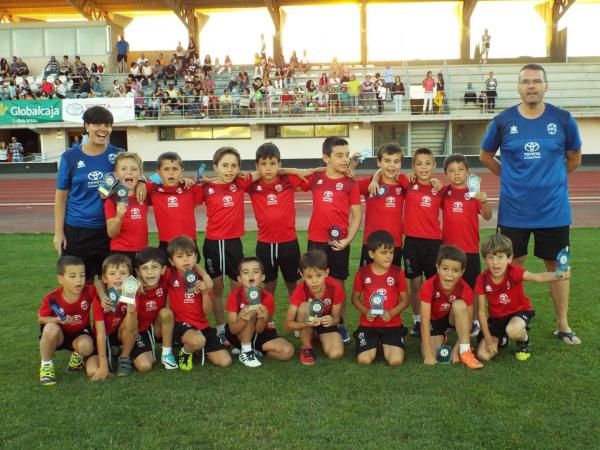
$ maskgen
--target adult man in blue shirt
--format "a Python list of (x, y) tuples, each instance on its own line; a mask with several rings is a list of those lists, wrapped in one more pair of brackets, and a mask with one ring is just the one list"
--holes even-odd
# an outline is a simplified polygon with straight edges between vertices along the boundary
[(127, 57), (129, 49), (129, 44), (124, 38), (124, 36), (120, 36), (117, 45), (117, 64), (119, 72), (127, 72)]
[[(498, 217), (498, 231), (510, 238), (513, 242), (514, 262), (521, 266), (525, 263), (530, 235), (534, 234), (535, 244), (534, 255), (544, 260), (547, 270), (554, 271), (556, 267), (556, 257), (560, 250), (569, 245), (569, 227), (571, 223), (571, 212), (568, 190), (568, 174), (576, 169), (581, 163), (581, 140), (576, 122), (570, 113), (543, 101), (548, 86), (545, 69), (537, 64), (527, 64), (519, 72), (518, 91), (523, 103), (502, 112), (491, 121), (481, 146), (480, 161), (493, 173), (500, 176), (500, 199)], [(555, 335), (568, 344), (581, 344), (580, 340), (568, 325), (569, 281), (550, 283), (550, 293), (556, 309), (556, 328)], [(499, 148), (501, 152), (501, 163), (494, 156)]]

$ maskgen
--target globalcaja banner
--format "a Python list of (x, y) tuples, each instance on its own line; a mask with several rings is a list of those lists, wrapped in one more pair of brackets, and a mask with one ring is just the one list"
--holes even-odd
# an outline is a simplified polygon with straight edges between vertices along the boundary
[(54, 100), (10, 100), (0, 101), (0, 124), (18, 124), (35, 123), (58, 122), (62, 122), (62, 109), (61, 100), (58, 99)]
[(101, 106), (111, 111), (115, 123), (135, 120), (134, 99), (128, 97), (118, 98), (92, 98), (64, 99), (62, 102), (62, 117), (65, 122), (72, 122), (83, 123), (82, 116), (86, 110), (93, 106)]

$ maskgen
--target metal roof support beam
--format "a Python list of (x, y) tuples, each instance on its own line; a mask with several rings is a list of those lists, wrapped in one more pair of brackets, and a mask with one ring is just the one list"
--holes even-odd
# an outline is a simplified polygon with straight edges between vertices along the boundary
[(360, 50), (361, 64), (366, 65), (368, 61), (367, 35), (367, 0), (361, 0), (360, 11), (360, 44), (361, 48)]
[(470, 22), (472, 14), (477, 4), (478, 0), (463, 0), (462, 4), (459, 8), (460, 39), (460, 58), (462, 63), (469, 63), (471, 55), (470, 50)]
[(286, 14), (281, 8), (281, 7), (271, 0), (265, 0), (265, 5), (272, 19), (275, 30), (275, 33), (273, 37), (273, 56), (275, 61), (278, 62), (280, 57), (283, 53), (282, 42), (282, 31), (285, 21)]
[(87, 19), (93, 21), (103, 21), (110, 22), (110, 18), (108, 12), (98, 4), (92, 0), (67, 0), (79, 13)]
[(13, 23), (15, 22), (15, 18), (13, 16), (10, 12), (10, 11), (0, 9), (0, 23)]
[[(164, 0), (165, 4), (174, 12), (187, 29), (189, 37), (193, 37), (195, 42), (198, 44), (201, 27), (199, 23), (198, 15), (196, 14), (195, 9), (183, 0)], [(208, 16), (204, 16), (206, 17), (202, 24), (202, 28), (208, 19)]]
[(574, 4), (576, 0), (548, 0), (548, 1), (535, 7), (537, 12), (545, 22), (546, 26), (546, 45), (547, 57), (553, 62), (565, 62), (566, 58), (566, 42), (567, 32), (566, 28), (559, 34), (558, 27), (558, 23), (570, 7)]

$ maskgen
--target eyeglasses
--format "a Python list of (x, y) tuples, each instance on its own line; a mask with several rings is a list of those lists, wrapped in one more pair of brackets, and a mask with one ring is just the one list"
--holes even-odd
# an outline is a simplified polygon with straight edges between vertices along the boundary
[(541, 79), (535, 79), (533, 80), (526, 79), (522, 80), (519, 80), (519, 84), (528, 86), (531, 85), (540, 85), (544, 83), (545, 83), (545, 81)]

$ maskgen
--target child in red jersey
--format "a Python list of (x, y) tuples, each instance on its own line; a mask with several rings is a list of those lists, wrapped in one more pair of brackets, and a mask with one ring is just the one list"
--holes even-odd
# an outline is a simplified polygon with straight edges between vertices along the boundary
[(135, 196), (135, 188), (142, 174), (142, 160), (137, 153), (124, 152), (118, 154), (115, 159), (115, 175), (119, 183), (127, 187), (129, 191), (127, 202), (120, 201), (117, 196), (113, 195), (105, 200), (104, 207), (108, 235), (111, 239), (110, 244), (110, 251), (128, 255), (133, 263), (136, 253), (148, 245), (147, 209), (149, 202), (149, 197), (141, 204)]
[(425, 281), (419, 293), (421, 318), (422, 356), (426, 365), (435, 365), (437, 361), (435, 355), (438, 348), (445, 342), (448, 328), (455, 327), (458, 338), (457, 342), (452, 351), (452, 363), (461, 362), (471, 369), (479, 369), (484, 366), (475, 357), (470, 346), (470, 330), (472, 310), (473, 293), (470, 287), (462, 278), (466, 263), (466, 256), (462, 250), (451, 246), (441, 246), (436, 260), (437, 274)]
[[(88, 359), (86, 366), (87, 375), (92, 381), (103, 380), (108, 376), (112, 358), (111, 347), (117, 347), (122, 344), (118, 360), (117, 375), (122, 376), (130, 375), (133, 370), (130, 354), (134, 346), (137, 332), (136, 307), (118, 302), (114, 310), (104, 310), (98, 295), (93, 300), (93, 310), (94, 330), (96, 337), (96, 353)], [(120, 294), (124, 280), (132, 274), (132, 268), (131, 261), (128, 256), (121, 254), (114, 254), (107, 257), (102, 264), (102, 281), (107, 289), (113, 288)]]
[[(285, 319), (285, 326), (288, 331), (299, 331), (301, 344), (300, 357), (301, 364), (314, 365), (315, 359), (312, 344), (313, 334), (317, 336), (322, 345), (325, 355), (331, 359), (338, 359), (343, 356), (344, 348), (342, 338), (337, 326), (340, 321), (341, 308), (346, 298), (343, 288), (337, 280), (329, 276), (326, 254), (318, 250), (306, 252), (301, 258), (299, 267), (303, 281), (296, 288), (290, 298), (290, 302)], [(309, 303), (318, 299), (323, 303), (322, 314), (320, 318), (309, 320)]]
[[(374, 262), (367, 265), (360, 267), (355, 277), (352, 298), (353, 305), (361, 312), (359, 326), (354, 335), (356, 339), (357, 363), (362, 364), (370, 364), (376, 359), (378, 346), (382, 346), (384, 356), (390, 365), (394, 366), (402, 364), (404, 359), (404, 337), (406, 333), (406, 329), (402, 324), (401, 312), (408, 306), (408, 288), (403, 271), (400, 267), (393, 265), (395, 240), (391, 234), (383, 230), (373, 231), (368, 237), (367, 244), (370, 259)], [(374, 317), (371, 313), (372, 309), (371, 301), (375, 293), (383, 296), (383, 315)]]
[[(570, 279), (570, 269), (566, 272), (558, 275), (554, 272), (530, 273), (512, 262), (513, 256), (513, 249), (511, 239), (501, 234), (497, 234), (487, 238), (482, 244), (481, 253), (488, 267), (477, 279), (475, 287), (475, 292), (479, 306), (478, 314), (481, 326), (480, 340), (477, 352), (479, 358), (488, 362), (494, 357), (503, 338), (512, 339), (516, 342), (516, 359), (523, 361), (529, 359), (530, 354), (528, 330), (530, 321), (535, 315), (532, 305), (524, 290), (524, 281), (528, 281), (540, 283), (553, 282)], [(486, 300), (489, 317), (486, 317)]]
[[(444, 160), (444, 171), (450, 182), (445, 189), (442, 201), (443, 222), (442, 235), (442, 244), (447, 245), (453, 245), (463, 250), (467, 256), (466, 270), (463, 277), (472, 289), (481, 270), (479, 251), (479, 214), (486, 220), (492, 219), (492, 212), (487, 200), (486, 192), (477, 192), (471, 197), (466, 182), (469, 175), (469, 168), (467, 160), (462, 154), (452, 154)], [(477, 303), (474, 303), (474, 318), (471, 332), (471, 336), (477, 336), (480, 330), (480, 326), (477, 317)]]
[(212, 279), (214, 285), (213, 292), (213, 304), (218, 336), (225, 345), (229, 344), (225, 337), (224, 311), (222, 301), (222, 295), (224, 287), (224, 275), (230, 276), (232, 290), (240, 286), (237, 281), (237, 271), (239, 263), (244, 257), (241, 239), (245, 232), (244, 227), (245, 214), (244, 207), (244, 192), (257, 178), (257, 174), (253, 173), (248, 178), (238, 177), (241, 167), (241, 159), (238, 151), (231, 147), (222, 147), (216, 151), (213, 157), (213, 168), (217, 176), (215, 181), (204, 183), (201, 188), (207, 215), (206, 235), (203, 245), (203, 251), (206, 271)]
[(138, 329), (135, 346), (131, 353), (131, 357), (135, 367), (139, 372), (150, 371), (155, 360), (154, 348), (156, 340), (162, 340), (162, 349), (161, 362), (166, 369), (177, 369), (178, 365), (172, 351), (174, 320), (173, 312), (166, 305), (168, 288), (167, 279), (164, 275), (167, 263), (164, 254), (160, 249), (148, 247), (137, 253), (135, 259), (137, 276), (142, 285), (140, 291), (136, 297), (136, 302)]
[[(323, 160), (326, 165), (326, 170), (309, 175), (307, 179), (313, 200), (313, 207), (308, 230), (308, 250), (322, 250), (327, 256), (327, 265), (331, 277), (339, 281), (343, 290), (345, 280), (349, 274), (349, 266), (350, 244), (354, 238), (360, 226), (361, 216), (360, 193), (358, 183), (346, 174), (350, 166), (350, 154), (348, 142), (342, 138), (334, 136), (325, 139), (322, 148)], [(350, 338), (343, 324), (344, 306), (342, 305), (340, 313), (341, 320), (339, 329), (345, 344), (350, 343)]]
[(40, 376), (40, 382), (44, 385), (53, 385), (57, 382), (52, 359), (55, 351), (65, 349), (72, 352), (68, 365), (68, 371), (77, 371), (83, 369), (83, 359), (88, 357), (93, 351), (93, 342), (90, 329), (90, 309), (95, 292), (94, 286), (85, 286), (85, 267), (83, 261), (77, 256), (63, 256), (58, 260), (56, 268), (57, 276), (57, 281), (60, 287), (50, 292), (45, 296), (39, 309), (38, 318), (41, 333), (40, 340), (40, 353), (41, 357)]
[(258, 228), (258, 234), (256, 246), (256, 255), (264, 267), (265, 280), (264, 287), (274, 295), (277, 281), (278, 270), (281, 270), (288, 292), (291, 295), (299, 278), (298, 271), (298, 265), (300, 258), (300, 251), (296, 233), (296, 212), (294, 198), (295, 191), (302, 189), (306, 190), (307, 186), (297, 175), (279, 175), (281, 164), (280, 152), (276, 145), (269, 142), (258, 147), (256, 154), (256, 169), (260, 178), (247, 189), (250, 196)]
[[(228, 367), (231, 363), (231, 358), (229, 354), (224, 348), (214, 329), (210, 327), (207, 318), (212, 311), (211, 291), (213, 284), (208, 274), (196, 264), (197, 257), (195, 243), (188, 236), (181, 236), (172, 240), (167, 247), (167, 252), (171, 266), (166, 270), (165, 275), (168, 281), (168, 295), (170, 307), (174, 314), (175, 321), (174, 332), (174, 341), (182, 346), (179, 356), (179, 369), (189, 371), (193, 369), (192, 356), (193, 352), (203, 351), (210, 362), (219, 367)], [(188, 270), (196, 273), (198, 279), (194, 285), (188, 285), (183, 276)]]
[[(284, 339), (278, 336), (273, 324), (275, 304), (273, 295), (267, 290), (258, 287), (265, 277), (261, 261), (256, 257), (246, 257), (240, 262), (238, 280), (241, 286), (229, 294), (227, 301), (228, 323), (226, 327), (226, 335), (229, 342), (236, 348), (240, 350), (239, 361), (248, 367), (259, 367), (261, 363), (256, 356), (258, 352), (276, 360), (289, 360), (293, 356), (294, 350), (292, 345)], [(248, 295), (256, 295), (260, 301), (259, 305), (251, 305)]]

